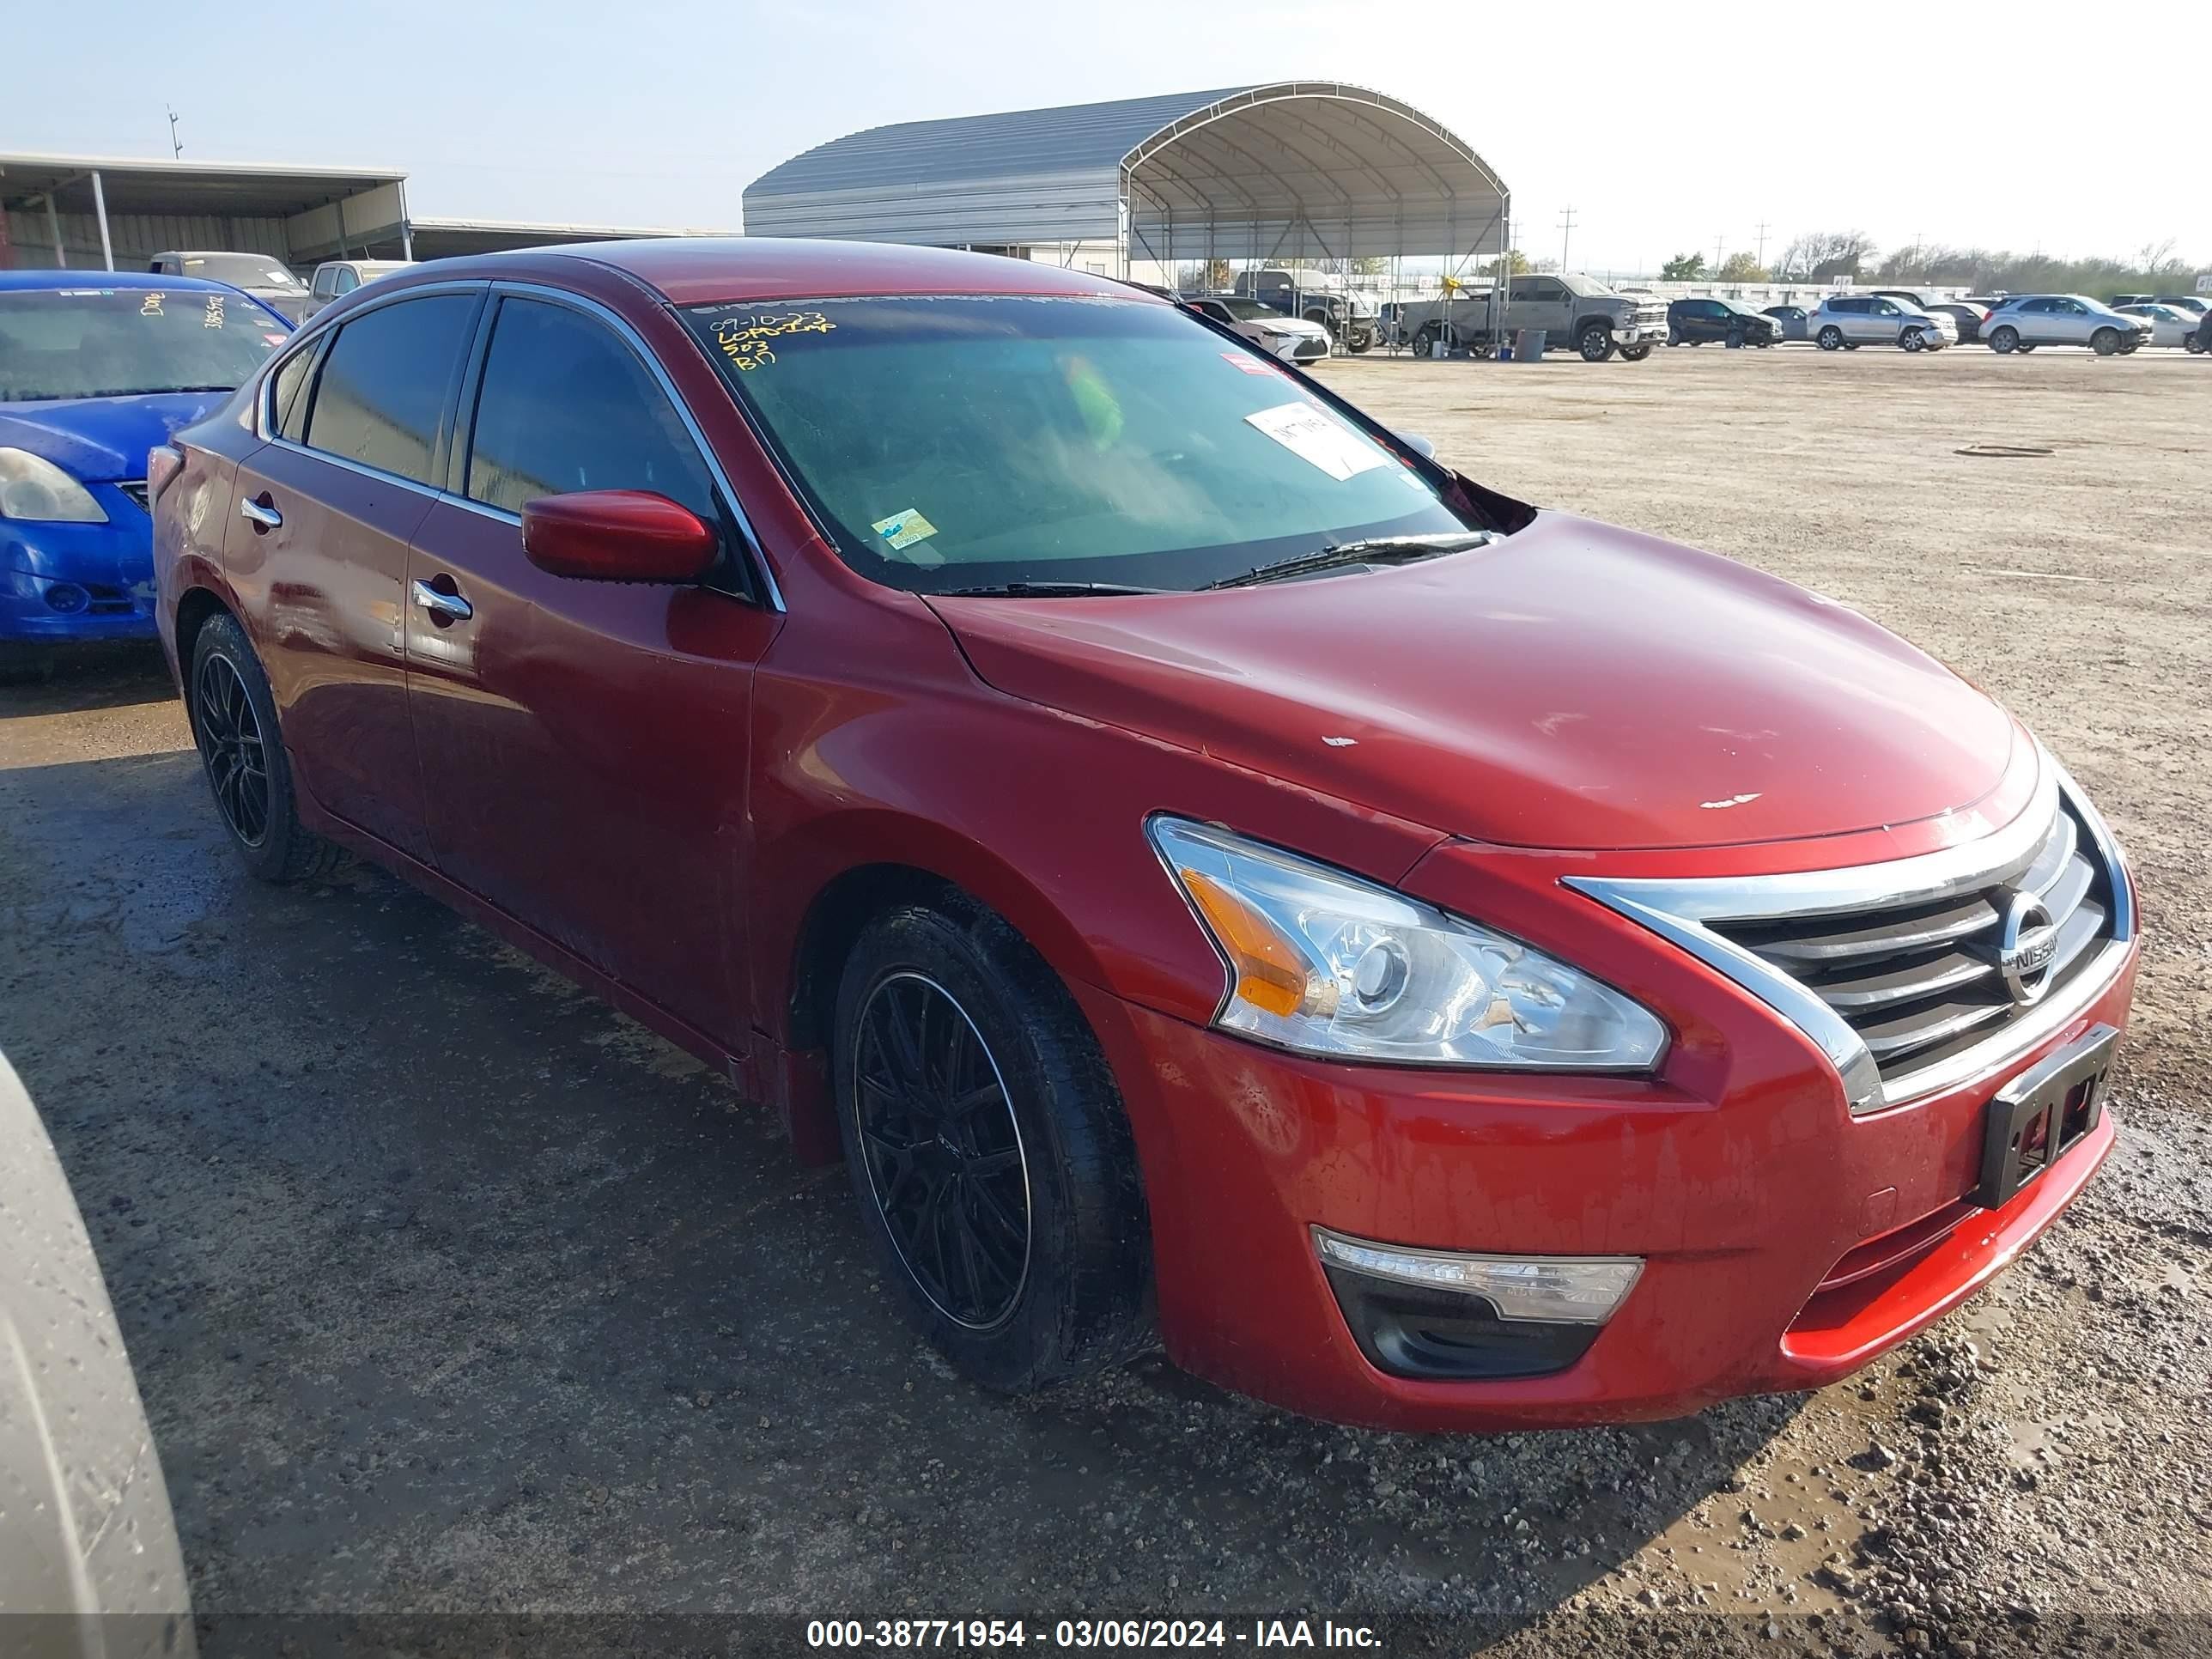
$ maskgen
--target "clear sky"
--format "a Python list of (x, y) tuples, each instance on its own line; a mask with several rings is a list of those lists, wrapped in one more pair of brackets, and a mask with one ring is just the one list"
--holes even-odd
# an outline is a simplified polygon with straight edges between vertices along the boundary
[[(1444, 121), (1484, 155), (1514, 191), (1517, 242), (1534, 258), (1559, 257), (1562, 209), (1577, 210), (1571, 264), (1592, 270), (1647, 268), (1692, 247), (1778, 251), (1802, 230), (1864, 228), (1884, 247), (1924, 240), (2066, 255), (2125, 254), (2172, 239), (2178, 254), (2212, 267), (2212, 143), (2203, 118), (2211, 29), (2194, 7), (2111, 9), (2019, 0), (1992, 7), (1583, 3), (1502, 9), (1473, 0), (1400, 5), (848, 0), (799, 7), (569, 0), (359, 0), (349, 4), (8, 0), (0, 149), (165, 155), (173, 104), (189, 158), (380, 164), (405, 167), (416, 215), (733, 228), (744, 184), (788, 155), (847, 131), (893, 121), (1294, 78), (1334, 78), (1383, 89)], [(2052, 46), (2046, 57), (1999, 37)]]

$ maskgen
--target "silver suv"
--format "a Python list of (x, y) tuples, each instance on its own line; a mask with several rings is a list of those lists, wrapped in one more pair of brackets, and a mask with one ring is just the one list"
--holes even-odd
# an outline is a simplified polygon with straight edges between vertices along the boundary
[(1994, 352), (2029, 351), (2040, 345), (2088, 345), (2100, 356), (2133, 352), (2152, 337), (2153, 325), (2149, 319), (2126, 315), (2094, 299), (2077, 295), (2012, 295), (1985, 320), (1981, 333)]
[(1957, 343), (1959, 334), (1956, 320), (1946, 313), (1929, 312), (1899, 296), (1887, 295), (1826, 296), (1808, 321), (1809, 336), (1823, 350), (1855, 349), (1863, 344), (1896, 345), (1907, 351), (1936, 350)]

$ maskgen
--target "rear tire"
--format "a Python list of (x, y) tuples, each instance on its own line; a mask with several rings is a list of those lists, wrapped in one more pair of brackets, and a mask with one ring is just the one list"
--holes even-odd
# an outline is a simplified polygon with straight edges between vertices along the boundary
[(1824, 327), (1818, 332), (1817, 343), (1822, 350), (1832, 352), (1842, 348), (1845, 343), (1839, 329), (1832, 324)]
[(220, 817), (250, 874), (279, 884), (326, 875), (345, 861), (342, 848), (301, 825), (296, 799), (269, 683), (239, 623), (228, 614), (218, 614), (204, 623), (195, 642), (189, 682), (191, 725)]
[(837, 994), (831, 1066), (841, 1129), (866, 1231), (908, 1319), (970, 1381), (1000, 1392), (1024, 1393), (1127, 1359), (1152, 1346), (1145, 1309), (1150, 1275), (1148, 1225), (1131, 1133), (1103, 1054), (1065, 984), (1006, 922), (975, 902), (955, 894), (934, 903), (901, 905), (868, 925), (848, 960)]
[(1993, 331), (1989, 337), (1990, 349), (2000, 355), (2008, 355), (2022, 347), (2017, 330), (2009, 325), (2002, 325)]

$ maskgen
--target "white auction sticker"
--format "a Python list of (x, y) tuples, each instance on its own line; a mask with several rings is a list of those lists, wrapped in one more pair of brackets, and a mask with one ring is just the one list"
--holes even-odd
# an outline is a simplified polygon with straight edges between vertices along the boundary
[(1245, 421), (1333, 477), (1344, 481), (1363, 471), (1387, 465), (1389, 458), (1319, 408), (1304, 402), (1294, 402), (1249, 414)]

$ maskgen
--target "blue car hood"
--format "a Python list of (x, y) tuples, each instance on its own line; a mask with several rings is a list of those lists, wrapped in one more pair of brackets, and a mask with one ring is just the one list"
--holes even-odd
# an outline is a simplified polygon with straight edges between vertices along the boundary
[(0, 446), (23, 449), (50, 461), (82, 482), (144, 478), (148, 450), (166, 441), (178, 428), (198, 422), (228, 402), (234, 393), (219, 391), (131, 395), (94, 398), (0, 404)]

